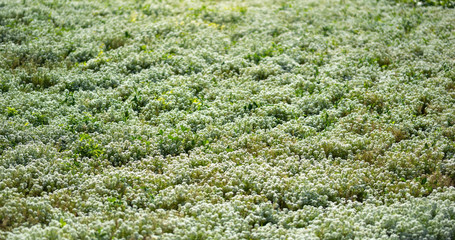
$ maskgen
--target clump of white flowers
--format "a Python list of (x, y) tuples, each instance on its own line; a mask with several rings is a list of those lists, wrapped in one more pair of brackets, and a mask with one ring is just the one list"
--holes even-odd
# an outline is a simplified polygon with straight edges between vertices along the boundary
[(237, 1), (109, 1), (41, 1), (8, 1), (0, 3), (0, 239), (451, 239), (455, 238), (455, 51), (453, 1), (361, 0), (331, 1)]

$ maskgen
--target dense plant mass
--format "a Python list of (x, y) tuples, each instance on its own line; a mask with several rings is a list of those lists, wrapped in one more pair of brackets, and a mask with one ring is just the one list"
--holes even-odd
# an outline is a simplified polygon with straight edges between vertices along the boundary
[(0, 8), (0, 239), (377, 239), (455, 239), (455, 59), (455, 12), (452, 1), (336, 0), (259, 0), (245, 1), (183, 0), (89, 1), (39, 0), (2, 0)]

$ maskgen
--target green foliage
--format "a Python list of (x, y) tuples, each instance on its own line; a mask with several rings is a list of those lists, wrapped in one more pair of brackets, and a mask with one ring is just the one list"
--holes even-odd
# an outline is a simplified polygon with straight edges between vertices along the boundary
[(226, 1), (172, 0), (99, 1), (0, 1), (0, 239), (455, 239), (455, 71), (454, 54), (455, 50), (453, 1), (359, 0), (325, 1), (240, 0)]
[(6, 115), (10, 117), (12, 117), (19, 114), (18, 113), (18, 112), (15, 108), (7, 107)]
[(75, 152), (78, 156), (83, 157), (87, 157), (89, 158), (93, 157), (97, 158), (101, 156), (104, 152), (103, 148), (97, 143), (93, 139), (89, 134), (84, 133), (79, 135), (79, 138), (76, 150)]
[(455, 1), (451, 0), (396, 0), (394, 1), (398, 2), (415, 5), (416, 6), (440, 6), (450, 8), (454, 8), (455, 6)]

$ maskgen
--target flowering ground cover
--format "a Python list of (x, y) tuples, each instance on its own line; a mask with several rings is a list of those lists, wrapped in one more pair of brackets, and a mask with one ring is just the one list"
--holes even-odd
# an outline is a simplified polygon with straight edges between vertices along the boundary
[(2, 0), (0, 4), (0, 239), (455, 239), (455, 11), (453, 1), (373, 0), (253, 0), (249, 1), (199, 0), (72, 1), (56, 0)]

